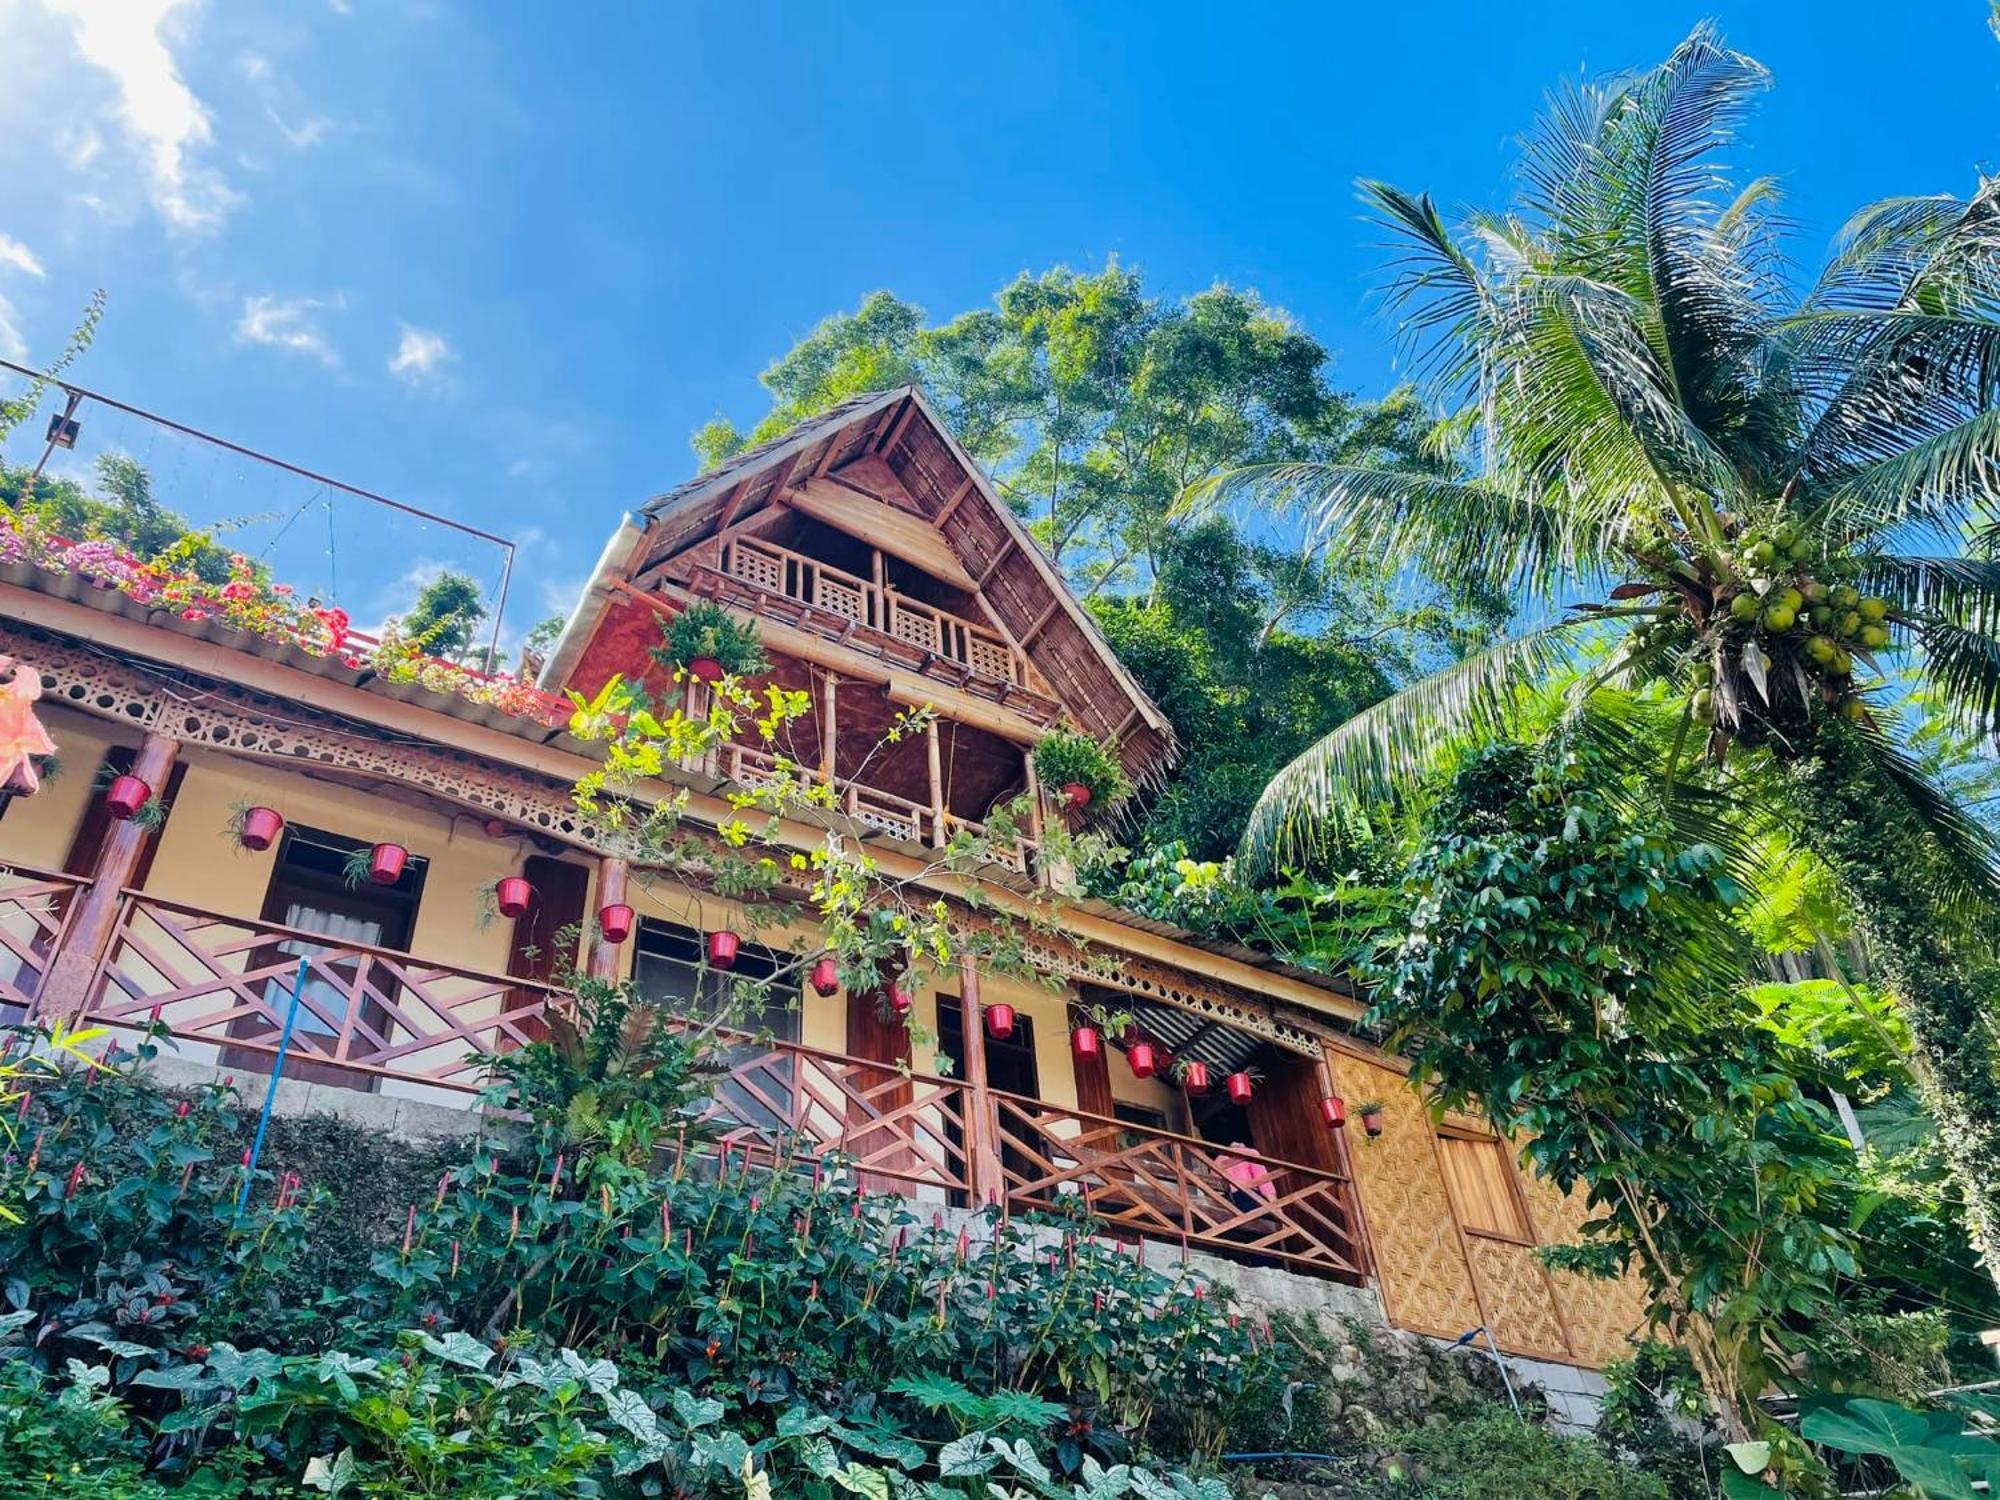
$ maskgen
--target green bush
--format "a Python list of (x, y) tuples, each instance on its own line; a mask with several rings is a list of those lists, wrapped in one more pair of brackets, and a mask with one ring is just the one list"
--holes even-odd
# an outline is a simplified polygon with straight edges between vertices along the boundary
[(1400, 1432), (1385, 1442), (1389, 1455), (1376, 1482), (1359, 1500), (1533, 1500), (1666, 1500), (1667, 1491), (1662, 1481), (1616, 1464), (1588, 1440), (1561, 1436), (1522, 1422), (1503, 1410), (1476, 1418)]
[(749, 676), (766, 670), (769, 665), (754, 625), (741, 621), (717, 604), (706, 600), (696, 600), (663, 626), (664, 645), (653, 653), (655, 659), (672, 668), (683, 668), (700, 657), (712, 658), (731, 676)]

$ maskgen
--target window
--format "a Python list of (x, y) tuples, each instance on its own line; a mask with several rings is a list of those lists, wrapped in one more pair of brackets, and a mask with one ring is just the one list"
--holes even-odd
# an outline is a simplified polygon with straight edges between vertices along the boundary
[(1442, 1133), (1438, 1138), (1440, 1161), (1463, 1226), (1469, 1232), (1525, 1242), (1532, 1240), (1504, 1143), (1495, 1138)]
[(1146, 1106), (1116, 1100), (1113, 1107), (1114, 1117), (1122, 1122), (1148, 1129), (1165, 1132), (1169, 1129), (1168, 1120), (1164, 1111)]
[[(641, 918), (636, 939), (633, 976), (637, 988), (649, 1001), (675, 1015), (709, 1018), (736, 999), (736, 981), (769, 981), (777, 972), (785, 956), (746, 942), (741, 947), (734, 967), (728, 970), (702, 967), (705, 936), (679, 925)], [(755, 1032), (767, 1031), (775, 1040), (795, 1042), (800, 1038), (798, 990), (790, 986), (768, 990), (761, 1004), (753, 1005), (731, 1021), (735, 1028)]]

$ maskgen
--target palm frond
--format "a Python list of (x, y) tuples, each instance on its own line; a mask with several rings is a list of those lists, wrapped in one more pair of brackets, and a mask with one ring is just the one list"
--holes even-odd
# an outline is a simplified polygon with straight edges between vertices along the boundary
[(1377, 222), (1393, 234), (1393, 274), (1381, 294), (1385, 307), (1400, 316), (1399, 330), (1417, 372), (1453, 405), (1475, 382), (1480, 326), (1491, 308), (1485, 277), (1476, 260), (1457, 242), (1428, 194), (1413, 195), (1382, 181), (1363, 180), (1358, 185), (1363, 201), (1373, 208)]
[(1312, 849), (1320, 832), (1340, 809), (1377, 803), (1428, 773), (1440, 751), (1453, 742), (1497, 732), (1515, 707), (1522, 688), (1559, 668), (1594, 620), (1566, 619), (1504, 642), (1422, 680), (1363, 711), (1317, 742), (1278, 773), (1251, 812), (1241, 846), (1244, 862), (1259, 871)]
[(1953, 308), (1991, 299), (2000, 289), (2000, 181), (1988, 178), (1970, 200), (1949, 195), (1907, 196), (1883, 200), (1857, 212), (1843, 229), (1834, 255), (1804, 303), (1806, 310), (1869, 309), (1880, 311)]
[(1841, 726), (1828, 732), (1852, 735), (1865, 754), (1854, 758), (1877, 783), (1871, 801), (1874, 815), (1885, 829), (1899, 824), (1928, 843), (1939, 855), (1934, 894), (1942, 901), (1991, 921), (1992, 904), (2000, 895), (2000, 850), (1996, 850), (1992, 834), (1968, 814), (1956, 796), (1932, 779), (1915, 760), (1873, 726)]
[(1938, 689), (1941, 709), (1962, 727), (1987, 738), (2000, 731), (2000, 642), (1991, 631), (1967, 628), (1939, 618), (1923, 619), (1914, 630), (1921, 653), (1921, 675)]
[(1968, 630), (1991, 634), (2000, 633), (2000, 563), (1980, 557), (1942, 556), (1894, 556), (1875, 559), (1856, 583), (1867, 592), (1886, 599), (1900, 614), (1929, 616)]
[(2000, 515), (2000, 410), (1987, 410), (1904, 445), (1900, 450), (1856, 469), (1812, 499), (1810, 508), (1830, 531), (1853, 540), (1865, 540), (1911, 527), (1954, 531), (1979, 518)]
[(1494, 486), (1362, 465), (1303, 462), (1247, 466), (1215, 475), (1188, 489), (1176, 507), (1176, 515), (1195, 514), (1227, 504), (1254, 505), (1276, 517), (1297, 516), (1304, 522), (1306, 552), (1324, 556), (1363, 556), (1376, 561), (1389, 574), (1413, 564), (1439, 579), (1476, 578), (1505, 589), (1543, 598), (1552, 582), (1566, 573), (1598, 571), (1611, 559), (1613, 542), (1608, 535), (1573, 526), (1552, 507)]

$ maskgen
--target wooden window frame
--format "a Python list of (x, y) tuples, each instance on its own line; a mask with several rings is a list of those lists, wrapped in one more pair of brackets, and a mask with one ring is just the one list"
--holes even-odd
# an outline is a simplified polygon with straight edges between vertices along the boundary
[[(1534, 1223), (1516, 1165), (1503, 1138), (1491, 1133), (1445, 1125), (1437, 1128), (1435, 1134), (1438, 1145), (1439, 1168), (1460, 1227), (1467, 1236), (1533, 1248), (1538, 1245)], [(1499, 1161), (1507, 1194), (1513, 1206), (1519, 1232), (1510, 1232), (1472, 1224), (1454, 1182), (1453, 1173), (1446, 1163), (1444, 1145), (1451, 1140), (1492, 1148)]]

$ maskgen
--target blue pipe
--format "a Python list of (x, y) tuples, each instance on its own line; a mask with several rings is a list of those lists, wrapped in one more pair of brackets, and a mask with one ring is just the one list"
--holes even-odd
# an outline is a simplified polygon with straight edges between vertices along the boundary
[(309, 958), (301, 956), (286, 1017), (251, 1150), (244, 1168), (244, 1176), (236, 1211), (239, 1218), (247, 1207), (254, 1180), (254, 1173), (264, 1144), (296, 1018), (308, 969)]

